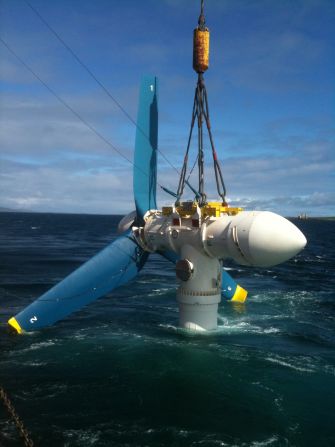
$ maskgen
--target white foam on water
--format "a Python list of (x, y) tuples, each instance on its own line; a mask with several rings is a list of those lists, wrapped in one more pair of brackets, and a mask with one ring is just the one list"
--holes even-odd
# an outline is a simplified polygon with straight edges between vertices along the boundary
[[(190, 435), (197, 432), (183, 429), (178, 429), (174, 427), (167, 427), (161, 428), (163, 427), (159, 427), (155, 428), (149, 428), (145, 430), (143, 432), (149, 435), (154, 435), (159, 434), (163, 432), (172, 432), (181, 437), (186, 438)], [(143, 431), (141, 427), (135, 424), (133, 427), (134, 432), (135, 431)]]
[(270, 302), (273, 298), (272, 296), (271, 298), (271, 293), (263, 293), (261, 294), (257, 294), (251, 295), (253, 296), (249, 298), (249, 301), (255, 303), (259, 303)]
[(158, 289), (150, 289), (152, 290), (148, 293), (145, 293), (145, 296), (141, 295), (142, 298), (148, 297), (152, 297), (157, 296), (167, 295), (167, 293), (172, 292), (170, 291), (175, 289), (167, 288), (160, 288)]
[(177, 332), (179, 328), (176, 326), (168, 324), (159, 324), (159, 327), (166, 331), (175, 333)]
[[(8, 441), (8, 446), (10, 442), (17, 441), (17, 430), (14, 424), (9, 421), (8, 422), (7, 415), (6, 416), (5, 422), (0, 420), (0, 432), (2, 436), (2, 441)], [(0, 444), (2, 447), (3, 445), (4, 444)]]
[(60, 395), (64, 394), (68, 391), (68, 387), (67, 385), (63, 383), (64, 384), (58, 384), (50, 385), (49, 384), (47, 388), (39, 388), (38, 393), (36, 393), (36, 388), (34, 394), (33, 392), (33, 396), (35, 394), (38, 399), (48, 400), (56, 397)]
[(223, 441), (219, 439), (212, 438), (212, 436), (207, 436), (203, 439), (199, 441), (192, 442), (191, 446), (199, 446), (203, 445), (210, 446), (219, 446), (226, 447), (224, 446), (235, 447), (262, 447), (279, 446), (277, 445), (284, 446), (290, 445), (287, 439), (280, 438), (276, 435), (273, 435), (268, 438), (261, 441), (240, 442), (236, 443), (237, 442), (228, 443)]
[(257, 387), (265, 390), (271, 392), (269, 393), (274, 393), (275, 391), (271, 388), (265, 385), (263, 385), (265, 384), (259, 381), (255, 381), (257, 382), (252, 382), (251, 384)]
[(20, 393), (15, 397), (24, 401), (31, 401), (31, 399), (48, 400), (56, 397), (67, 392), (68, 388), (67, 384), (49, 384), (46, 386), (37, 385), (32, 387), (28, 390), (20, 390)]
[(301, 430), (300, 425), (299, 423), (296, 423), (288, 427), (289, 431), (293, 433), (296, 433)]
[(315, 373), (316, 369), (314, 364), (312, 364), (311, 360), (305, 357), (295, 358), (289, 357), (285, 357), (276, 356), (272, 357), (266, 357), (265, 360), (272, 363), (277, 364), (284, 367), (292, 369), (296, 371), (307, 373)]
[(86, 339), (88, 338), (88, 334), (75, 334), (74, 336), (73, 334), (73, 339), (78, 340), (76, 341), (81, 341)]
[(177, 306), (172, 307), (170, 306), (164, 306), (164, 309), (167, 310), (172, 311), (170, 312), (178, 313), (179, 315), (179, 311)]
[(261, 333), (267, 334), (271, 334), (278, 333), (281, 331), (277, 328), (273, 327), (271, 327), (263, 329), (263, 332)]
[(198, 331), (186, 328), (178, 327), (173, 325), (165, 324), (160, 324), (159, 327), (160, 327), (167, 331), (171, 333), (176, 333), (190, 338), (195, 337), (211, 337), (219, 335), (221, 332), (220, 327), (219, 325), (217, 329), (204, 331)]
[(200, 445), (212, 446), (227, 447), (232, 445), (230, 444), (228, 444), (219, 439), (202, 439), (204, 440), (196, 441), (192, 442), (191, 446), (202, 446)]
[(219, 321), (224, 324), (218, 324), (218, 332), (225, 334), (235, 334), (240, 333), (245, 334), (243, 333), (250, 334), (275, 334), (280, 332), (279, 328), (273, 327), (266, 327), (264, 328), (260, 326), (253, 324), (243, 320), (241, 321), (229, 321), (227, 318), (219, 316)]
[(254, 441), (250, 443), (246, 444), (244, 443), (241, 445), (245, 446), (247, 445), (251, 447), (263, 447), (275, 445), (277, 446), (280, 445), (280, 446), (289, 445), (288, 442), (288, 440), (285, 441), (287, 441), (284, 445), (282, 442), (283, 440), (278, 438), (278, 436), (274, 435), (269, 438), (262, 441)]
[(153, 289), (152, 288), (152, 292), (159, 293), (160, 293), (160, 294), (171, 290), (171, 288), (165, 287), (161, 287), (163, 288)]
[[(24, 361), (26, 362), (23, 362), (23, 365), (26, 366), (39, 367), (48, 365), (47, 364), (47, 362), (28, 361)], [(20, 362), (21, 363), (22, 365), (22, 362)]]
[(50, 340), (46, 341), (34, 343), (29, 346), (22, 349), (12, 350), (9, 354), (10, 357), (15, 357), (27, 352), (45, 349), (50, 347), (56, 345), (59, 340)]
[(283, 401), (283, 397), (278, 397), (274, 399), (274, 403), (277, 409), (282, 412), (283, 410), (284, 412)]
[(25, 349), (27, 350), (37, 350), (46, 348), (52, 346), (56, 345), (56, 342), (51, 340), (47, 340), (49, 341), (35, 343), (33, 344), (28, 348)]
[(83, 446), (92, 446), (99, 442), (100, 438), (100, 432), (95, 430), (86, 430), (80, 429), (76, 430), (72, 429), (73, 430), (68, 430), (63, 432), (64, 437), (67, 439), (64, 444), (64, 447)]

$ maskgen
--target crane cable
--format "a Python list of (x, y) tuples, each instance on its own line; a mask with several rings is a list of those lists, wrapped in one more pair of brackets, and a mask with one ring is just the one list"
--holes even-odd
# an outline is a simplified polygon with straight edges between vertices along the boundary
[[(36, 15), (49, 30), (59, 41), (73, 57), (80, 65), (92, 78), (102, 89), (105, 93), (116, 105), (123, 113), (135, 126), (142, 134), (148, 141), (151, 141), (149, 137), (125, 109), (120, 103), (109, 91), (105, 86), (96, 76), (92, 71), (79, 57), (74, 51), (54, 29), (40, 13), (28, 0), (23, 0), (26, 4)], [(157, 150), (166, 162), (180, 175), (179, 171), (169, 160), (162, 151), (157, 148)], [(189, 183), (187, 179), (186, 183), (193, 192), (194, 190)], [(167, 192), (170, 191), (160, 185), (159, 186)]]
[(205, 24), (204, 7), (204, 0), (201, 0), (200, 15), (198, 20), (198, 24), (200, 29), (203, 30), (205, 29)]
[[(36, 78), (57, 100), (73, 114), (88, 128), (99, 138), (116, 152), (124, 159), (129, 162), (132, 166), (139, 170), (140, 172), (148, 177), (149, 175), (134, 163), (132, 160), (122, 153), (122, 151), (115, 146), (89, 123), (74, 109), (52, 89), (46, 82), (42, 80), (36, 72), (15, 52), (0, 35), (0, 40), (2, 43), (15, 58)], [(158, 185), (163, 189), (165, 188), (157, 182)]]
[[(204, 158), (203, 135), (203, 121), (205, 121), (212, 151), (213, 162), (217, 191), (223, 202), (226, 206), (225, 195), (226, 197), (226, 190), (220, 165), (215, 148), (210, 125), (208, 99), (203, 74), (207, 69), (209, 65), (209, 30), (205, 27), (204, 4), (204, 0), (201, 0), (201, 10), (198, 22), (198, 27), (194, 30), (193, 53), (193, 67), (198, 75), (198, 79), (195, 93), (189, 137), (178, 187), (176, 205), (178, 205), (184, 190), (189, 154), (190, 145), (195, 122), (197, 117), (198, 131), (198, 153), (196, 161), (198, 161), (198, 182), (199, 188), (198, 192), (199, 200), (199, 206), (205, 206), (207, 198), (204, 189)], [(189, 178), (194, 168), (195, 164), (190, 171)]]

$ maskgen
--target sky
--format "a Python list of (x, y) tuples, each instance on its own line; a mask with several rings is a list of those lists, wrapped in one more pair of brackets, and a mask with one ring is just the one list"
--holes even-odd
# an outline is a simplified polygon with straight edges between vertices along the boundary
[[(210, 67), (205, 76), (215, 145), (220, 159), (230, 205), (259, 210), (269, 210), (288, 216), (306, 213), (311, 216), (335, 215), (335, 157), (334, 138), (335, 116), (335, 1), (329, 0), (205, 0), (206, 23), (211, 32)], [(162, 153), (177, 170), (181, 170), (190, 125), (196, 74), (192, 68), (192, 35), (199, 16), (200, 0), (28, 0), (31, 4), (130, 115), (136, 121), (139, 82), (144, 74), (156, 75), (159, 79), (159, 135), (158, 182), (173, 191), (177, 190), (178, 174), (163, 158)], [(88, 128), (18, 61), (0, 41), (0, 176), (0, 207), (30, 211), (109, 214), (124, 214), (134, 209), (132, 186), (132, 166)], [(133, 158), (136, 127), (66, 49), (24, 0), (0, 0), (0, 37), (52, 90), (98, 132), (128, 158)], [(205, 140), (206, 168), (205, 191), (210, 199), (218, 199), (211, 168), (210, 147)], [(173, 199), (158, 187), (159, 206), (170, 204)], [(192, 140), (191, 163), (195, 158), (196, 140)], [(197, 184), (195, 176), (191, 184)]]

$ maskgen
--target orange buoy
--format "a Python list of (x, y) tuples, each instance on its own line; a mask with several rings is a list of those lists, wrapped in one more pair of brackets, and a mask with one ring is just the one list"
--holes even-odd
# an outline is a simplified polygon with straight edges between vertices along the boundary
[(193, 46), (193, 69), (198, 73), (204, 73), (208, 69), (209, 63), (209, 44), (210, 34), (208, 28), (201, 29), (197, 27), (194, 31)]

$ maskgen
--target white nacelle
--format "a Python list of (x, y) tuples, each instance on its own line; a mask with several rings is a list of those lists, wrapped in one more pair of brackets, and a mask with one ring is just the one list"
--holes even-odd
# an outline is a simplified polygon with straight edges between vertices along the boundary
[(243, 211), (233, 216), (225, 215), (221, 217), (207, 217), (199, 222), (199, 227), (193, 226), (191, 218), (180, 220), (181, 225), (173, 225), (174, 221), (173, 216), (165, 216), (159, 211), (149, 211), (145, 217), (145, 226), (139, 230), (141, 243), (148, 251), (171, 250), (181, 255), (184, 246), (188, 245), (212, 258), (223, 259), (231, 258), (239, 264), (252, 266), (267, 267), (279, 264), (291, 258), (303, 249), (307, 242), (305, 237), (297, 227), (286, 219), (274, 213), (265, 211)]
[(241, 212), (235, 216), (229, 216), (219, 219), (207, 226), (206, 236), (207, 250), (213, 257), (233, 258), (238, 264), (263, 267), (276, 265), (286, 261), (301, 251), (305, 246), (307, 241), (302, 232), (293, 224), (288, 220), (277, 214), (270, 212)]

